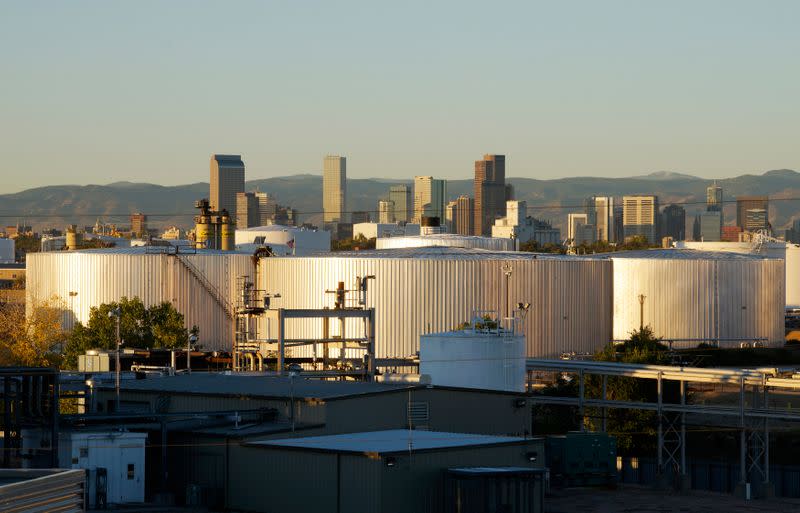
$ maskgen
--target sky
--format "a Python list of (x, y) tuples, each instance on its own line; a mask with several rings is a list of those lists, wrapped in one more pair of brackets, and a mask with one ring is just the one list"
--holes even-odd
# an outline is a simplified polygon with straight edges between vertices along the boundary
[(122, 180), (170, 185), (207, 181), (211, 153), (242, 153), (249, 180), (321, 170), (324, 154), (340, 154), (348, 157), (348, 178), (409, 178), (421, 174), (453, 179), (472, 177), (474, 161), (486, 153), (507, 154), (507, 175), (546, 179), (574, 176), (635, 176), (665, 169), (713, 179), (782, 168), (800, 169), (799, 33), (800, 3), (794, 0), (548, 1), (265, 1), (18, 1), (0, 1), (0, 193), (53, 184), (104, 184)]

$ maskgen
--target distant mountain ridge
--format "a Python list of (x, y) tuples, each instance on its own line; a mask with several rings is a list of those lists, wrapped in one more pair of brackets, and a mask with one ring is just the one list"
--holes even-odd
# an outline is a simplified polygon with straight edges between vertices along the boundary
[[(770, 220), (776, 229), (784, 228), (800, 215), (800, 183), (800, 173), (786, 169), (768, 171), (760, 175), (747, 174), (732, 178), (709, 180), (677, 172), (660, 171), (643, 176), (622, 178), (578, 177), (543, 180), (515, 177), (507, 178), (515, 190), (515, 198), (528, 201), (531, 215), (550, 220), (558, 227), (564, 228), (567, 213), (580, 211), (583, 199), (591, 195), (620, 196), (628, 194), (658, 194), (662, 206), (672, 203), (685, 204), (688, 225), (695, 214), (704, 208), (706, 186), (715, 181), (723, 188), (725, 204), (724, 213), (728, 224), (735, 218), (735, 197), (743, 195), (770, 195)], [(51, 226), (62, 228), (71, 222), (84, 226), (93, 225), (97, 218), (127, 226), (129, 213), (142, 212), (149, 215), (149, 225), (159, 228), (174, 225), (189, 227), (192, 222), (194, 200), (208, 196), (208, 184), (204, 182), (175, 186), (120, 181), (105, 185), (61, 185), (41, 187), (10, 194), (0, 195), (0, 224), (9, 225), (24, 221), (38, 229)], [(322, 179), (320, 175), (299, 174), (247, 181), (247, 189), (273, 193), (281, 204), (289, 205), (301, 212), (301, 219), (314, 223), (321, 222)], [(377, 200), (387, 196), (390, 184), (412, 184), (412, 180), (395, 180), (380, 178), (348, 179), (348, 210), (376, 211)], [(448, 197), (452, 199), (462, 194), (472, 195), (472, 179), (447, 180)]]

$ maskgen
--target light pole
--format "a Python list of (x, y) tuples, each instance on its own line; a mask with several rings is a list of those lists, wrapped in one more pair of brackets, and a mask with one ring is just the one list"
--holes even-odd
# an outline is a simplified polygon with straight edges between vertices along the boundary
[(505, 316), (506, 318), (510, 317), (509, 304), (509, 282), (513, 269), (512, 265), (507, 262), (502, 264), (502, 270), (506, 277), (505, 282)]
[(639, 302), (640, 306), (640, 335), (643, 329), (643, 319), (644, 305), (646, 297), (645, 295), (641, 294), (638, 297)]
[(115, 412), (120, 413), (120, 349), (121, 345), (120, 334), (120, 326), (121, 310), (119, 306), (108, 312), (109, 318), (115, 318), (116, 323), (115, 330), (116, 347), (115, 356)]

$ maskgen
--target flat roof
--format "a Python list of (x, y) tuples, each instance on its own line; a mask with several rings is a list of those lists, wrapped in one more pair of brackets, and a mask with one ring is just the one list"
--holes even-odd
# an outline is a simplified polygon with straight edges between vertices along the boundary
[[(387, 383), (346, 381), (327, 381), (298, 377), (292, 378), (264, 375), (235, 375), (224, 373), (203, 373), (197, 372), (189, 375), (183, 375), (147, 378), (140, 380), (126, 380), (121, 383), (121, 389), (128, 391), (152, 392), (157, 393), (170, 392), (178, 394), (203, 395), (244, 396), (266, 398), (282, 398), (333, 399), (403, 390), (422, 386), (417, 384)], [(113, 383), (103, 383), (100, 388), (107, 389), (113, 388)]]
[(295, 438), (257, 441), (246, 444), (253, 446), (327, 452), (364, 453), (388, 454), (415, 451), (420, 451), (520, 443), (532, 440), (519, 437), (514, 437), (431, 431), (397, 429), (390, 430)]
[(304, 256), (283, 256), (275, 258), (295, 259), (310, 258), (314, 259), (325, 258), (374, 259), (403, 259), (426, 260), (512, 260), (519, 261), (542, 260), (568, 260), (579, 261), (586, 260), (584, 256), (563, 255), (557, 254), (491, 250), (485, 249), (442, 246), (427, 246), (425, 247), (397, 248), (388, 249), (349, 251), (327, 252)]
[(664, 260), (737, 260), (746, 261), (771, 259), (759, 254), (751, 254), (717, 251), (707, 251), (691, 249), (672, 248), (668, 249), (657, 249), (626, 251), (622, 251), (598, 254), (587, 255), (586, 257), (606, 259), (641, 259)]

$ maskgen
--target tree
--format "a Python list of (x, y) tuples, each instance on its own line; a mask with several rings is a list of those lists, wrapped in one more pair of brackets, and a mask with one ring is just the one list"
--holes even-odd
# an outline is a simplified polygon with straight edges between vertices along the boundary
[(59, 345), (63, 343), (65, 336), (61, 323), (63, 305), (56, 297), (41, 301), (34, 299), (27, 315), (25, 305), (13, 303), (7, 303), (0, 305), (0, 365), (9, 366), (28, 366), (32, 367), (49, 366), (57, 366), (60, 362), (60, 358), (56, 350)]
[(85, 325), (77, 322), (70, 335), (64, 353), (64, 360), (66, 368), (74, 368), (77, 364), (77, 356), (91, 349), (101, 349), (110, 350), (116, 348), (116, 318), (108, 314), (116, 309), (120, 308), (120, 337), (125, 347), (136, 348), (172, 348), (186, 346), (188, 339), (188, 333), (184, 323), (184, 317), (171, 303), (165, 302), (147, 308), (139, 297), (131, 298), (123, 297), (119, 302), (103, 304), (90, 310), (89, 320)]
[(376, 239), (372, 238), (368, 239), (361, 234), (359, 236), (354, 238), (349, 239), (335, 240), (331, 241), (331, 247), (332, 251), (347, 251), (360, 250), (375, 249)]

